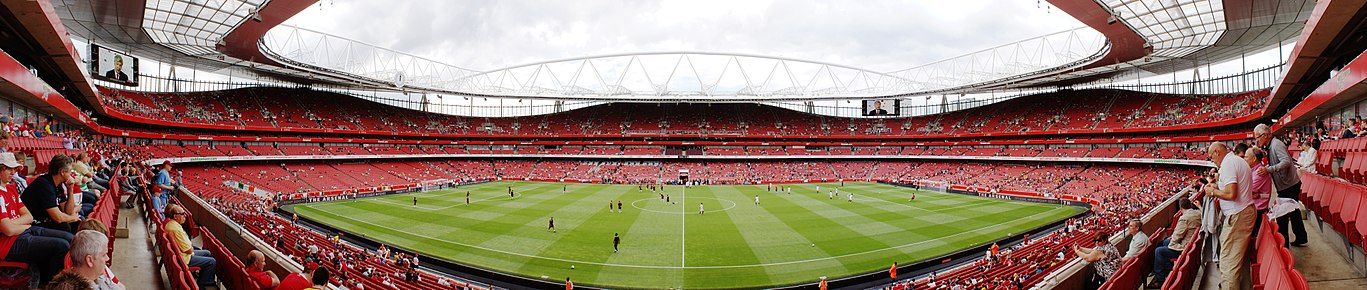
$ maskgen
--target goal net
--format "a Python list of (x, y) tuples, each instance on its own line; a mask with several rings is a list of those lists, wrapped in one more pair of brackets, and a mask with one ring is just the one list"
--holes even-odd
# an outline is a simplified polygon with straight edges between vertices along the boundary
[(944, 181), (928, 180), (921, 180), (916, 182), (919, 190), (932, 192), (943, 193), (948, 193), (948, 183)]

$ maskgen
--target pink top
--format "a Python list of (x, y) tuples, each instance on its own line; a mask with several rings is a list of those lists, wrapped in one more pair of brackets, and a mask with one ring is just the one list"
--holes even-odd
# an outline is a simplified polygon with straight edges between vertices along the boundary
[[(1251, 189), (1253, 197), (1253, 204), (1257, 210), (1267, 210), (1272, 188), (1272, 182), (1270, 173), (1266, 175), (1253, 174)], [(1266, 166), (1265, 162), (1260, 161), (1256, 164), (1251, 168), (1261, 168)]]

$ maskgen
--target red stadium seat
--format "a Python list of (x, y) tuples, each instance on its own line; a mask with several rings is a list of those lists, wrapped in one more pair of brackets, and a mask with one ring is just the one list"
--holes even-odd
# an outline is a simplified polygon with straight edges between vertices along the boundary
[(1342, 208), (1343, 202), (1346, 195), (1344, 192), (1344, 184), (1340, 182), (1331, 182), (1331, 190), (1326, 192), (1328, 196), (1321, 208), (1322, 217), (1330, 224), (1334, 224), (1337, 222), (1334, 218), (1334, 213), (1339, 212)]
[(1355, 180), (1354, 175), (1354, 171), (1355, 165), (1359, 154), (1353, 153), (1349, 153), (1345, 155), (1344, 162), (1340, 165), (1337, 172), (1337, 176), (1344, 179), (1351, 180)]
[(1352, 157), (1351, 162), (1345, 162), (1344, 165), (1349, 173), (1349, 175), (1346, 179), (1356, 183), (1361, 183), (1363, 179), (1363, 166), (1365, 161), (1367, 161), (1367, 152), (1351, 152), (1347, 155)]
[(28, 288), (32, 279), (30, 269), (28, 264), (19, 262), (4, 261), (0, 261), (0, 288), (9, 289), (23, 289)]
[[(1178, 257), (1173, 269), (1164, 282), (1161, 289), (1166, 290), (1182, 290), (1191, 289), (1197, 276), (1200, 264), (1199, 262), (1201, 250), (1192, 250), (1190, 251), (1185, 251)], [(1190, 249), (1202, 249), (1205, 242), (1205, 235), (1197, 235), (1195, 239), (1186, 247)]]
[[(351, 133), (388, 134), (392, 132), (430, 132), (440, 134), (501, 135), (625, 134), (702, 131), (725, 134), (804, 136), (943, 135), (979, 134), (1148, 128), (1156, 129), (1231, 120), (1256, 113), (1259, 107), (1247, 105), (1267, 102), (1270, 90), (1195, 98), (1189, 96), (1104, 90), (1060, 92), (1027, 96), (943, 115), (875, 120), (825, 117), (802, 114), (786, 114), (782, 109), (724, 105), (707, 107), (634, 105), (592, 107), (549, 116), (529, 117), (536, 128), (527, 128), (528, 121), (511, 118), (475, 118), (421, 113), (326, 92), (270, 88), (253, 88), (222, 92), (171, 93), (138, 93), (99, 88), (104, 97), (123, 106), (109, 106), (122, 120), (169, 122), (200, 126), (216, 126), (225, 130), (295, 131), (299, 129), (325, 129)], [(215, 148), (231, 155), (244, 154), (255, 149), (239, 147)], [(190, 117), (177, 112), (198, 111), (209, 113)], [(636, 111), (645, 116), (665, 116), (669, 117), (622, 117)], [(1135, 149), (1126, 154), (1147, 155), (1149, 150)], [(513, 151), (529, 152), (536, 149), (519, 147)], [(366, 118), (361, 116), (385, 116), (381, 118)], [(1098, 118), (1122, 115), (1126, 117)]]
[(1323, 209), (1331, 195), (1329, 194), (1332, 190), (1334, 186), (1334, 182), (1330, 179), (1317, 175), (1312, 175), (1316, 181), (1317, 180), (1315, 189), (1310, 194), (1311, 200), (1306, 205), (1310, 210), (1319, 216), (1324, 217)]
[[(1358, 185), (1346, 184), (1342, 187), (1344, 190), (1340, 192), (1344, 197), (1337, 211), (1332, 213), (1333, 226), (1335, 230), (1348, 236), (1352, 236), (1351, 232), (1353, 231), (1358, 214), (1363, 191), (1362, 187)], [(1356, 240), (1349, 237), (1350, 241)]]
[(1302, 182), (1302, 186), (1300, 187), (1299, 200), (1305, 203), (1310, 201), (1310, 193), (1316, 185), (1317, 181), (1310, 175), (1303, 172), (1299, 172), (1299, 177)]
[(1277, 226), (1264, 216), (1262, 221), (1264, 225), (1255, 236), (1254, 255), (1251, 274), (1255, 275), (1253, 289), (1291, 289), (1292, 282), (1289, 270), (1294, 270), (1290, 264), (1292, 260), (1287, 260), (1283, 253), (1284, 249), (1282, 246), (1284, 241), (1277, 232)]

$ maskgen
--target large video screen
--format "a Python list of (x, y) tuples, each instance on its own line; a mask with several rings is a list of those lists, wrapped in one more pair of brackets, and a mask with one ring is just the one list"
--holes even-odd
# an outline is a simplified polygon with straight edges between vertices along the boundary
[(884, 99), (880, 100), (863, 100), (863, 116), (900, 116), (900, 100), (896, 99)]
[(94, 78), (130, 86), (137, 86), (139, 73), (138, 70), (138, 59), (127, 54), (118, 52), (91, 43), (90, 55), (91, 65), (90, 72)]

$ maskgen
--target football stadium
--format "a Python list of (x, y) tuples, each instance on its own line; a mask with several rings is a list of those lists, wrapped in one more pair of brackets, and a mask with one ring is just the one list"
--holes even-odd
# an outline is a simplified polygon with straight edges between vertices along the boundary
[(1214, 289), (1363, 289), (1367, 282), (1367, 199), (1367, 0), (618, 1), (0, 0), (0, 222), (0, 289), (885, 289)]

